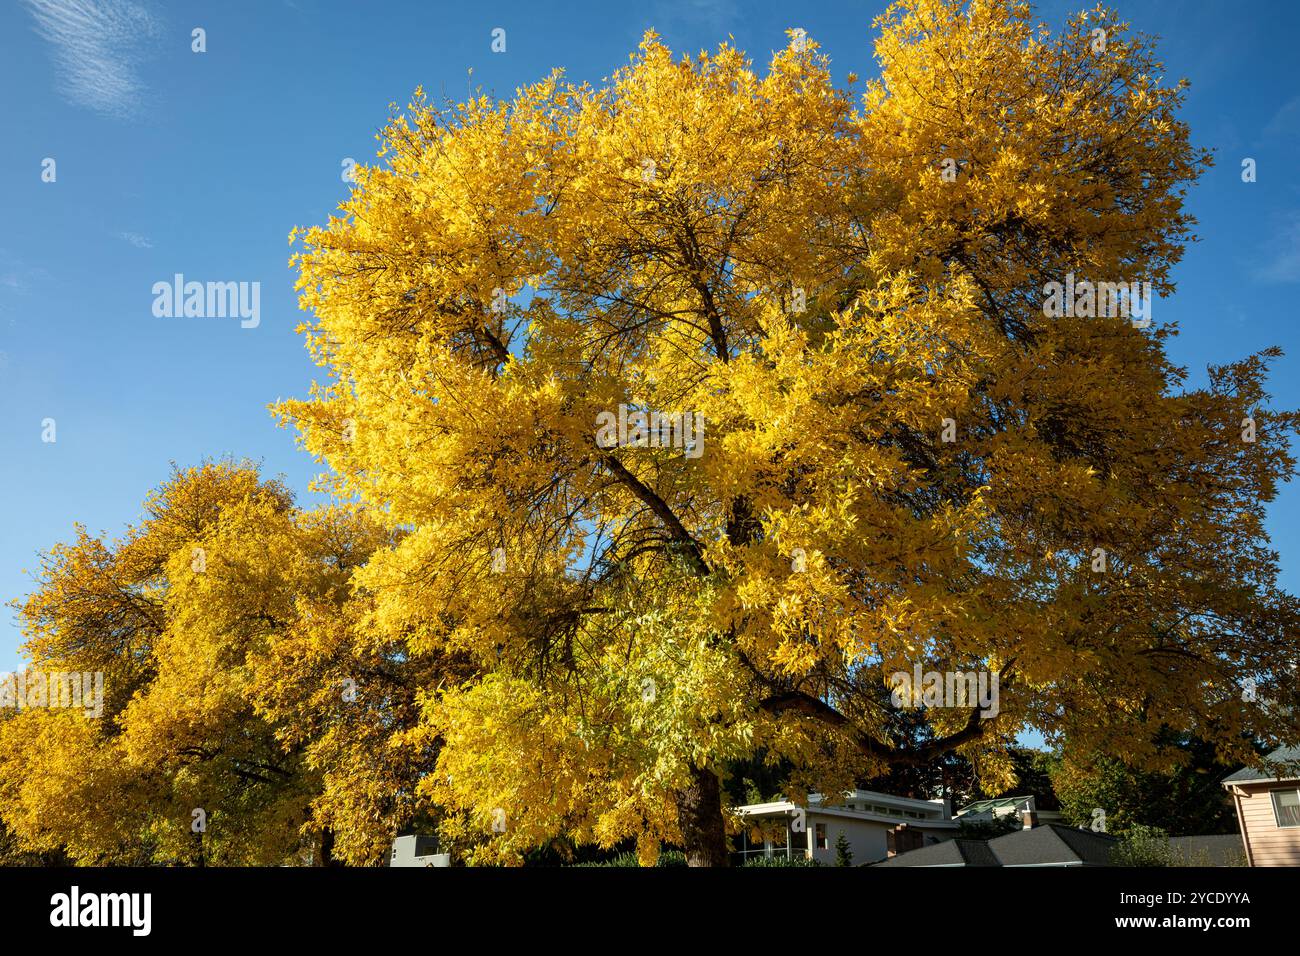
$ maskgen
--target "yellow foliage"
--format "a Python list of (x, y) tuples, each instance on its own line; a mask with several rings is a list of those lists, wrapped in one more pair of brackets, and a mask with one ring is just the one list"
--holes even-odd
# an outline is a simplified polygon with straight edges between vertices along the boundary
[[(1296, 659), (1295, 602), (1277, 589), (1260, 510), (1294, 468), (1287, 444), (1297, 418), (1262, 407), (1265, 353), (1212, 371), (1211, 387), (1189, 391), (1163, 351), (1172, 326), (1047, 314), (1046, 284), (1070, 274), (1173, 291), (1168, 276), (1192, 233), (1182, 194), (1208, 163), (1176, 116), (1184, 85), (1165, 85), (1150, 42), (1102, 8), (1081, 14), (1055, 35), (1005, 0), (911, 0), (880, 17), (879, 73), (859, 100), (832, 84), (827, 60), (809, 40), (777, 52), (763, 73), (733, 47), (676, 59), (652, 32), (605, 86), (569, 85), (558, 72), (502, 103), (483, 98), (437, 108), (422, 93), (383, 130), (379, 163), (364, 170), (340, 217), (297, 234), (303, 331), (330, 381), (279, 410), (330, 468), (330, 480), (408, 533), (361, 572), (380, 632), (420, 650), (465, 654), (475, 663), (468, 683), (426, 689), (427, 730), (443, 743), (436, 772), (420, 785), (456, 818), (445, 830), (483, 859), (513, 860), (554, 833), (607, 844), (635, 835), (643, 863), (659, 841), (682, 839), (680, 806), (690, 783), (746, 754), (790, 759), (808, 784), (835, 784), (945, 749), (962, 748), (998, 789), (1009, 781), (1004, 744), (1029, 725), (1053, 739), (1131, 740), (1136, 759), (1161, 723), (1211, 734), (1232, 752), (1244, 733), (1277, 734), (1275, 721), (1237, 705), (1235, 683), (1249, 674), (1284, 696), (1275, 662)], [(933, 670), (989, 670), (1001, 676), (1000, 714), (990, 721), (953, 708), (929, 713), (938, 740), (917, 755), (892, 736), (885, 678), (918, 662)], [(702, 418), (703, 448), (601, 446), (595, 423), (622, 407)], [(638, 704), (634, 684), (645, 674), (663, 682), (653, 704)], [(1259, 420), (1259, 442), (1237, 440), (1244, 414)]]
[[(113, 691), (101, 727), (31, 712), (1, 724), (0, 815), (33, 846), (69, 845), (80, 859), (110, 858), (134, 828), (152, 833), (163, 856), (182, 854), (169, 813), (200, 800), (231, 808), (210, 848), (228, 859), (273, 859), (326, 832), (347, 861), (373, 862), (398, 824), (437, 817), (451, 848), (468, 860), (513, 864), (556, 836), (608, 846), (634, 839), (643, 866), (676, 842), (697, 862), (718, 862), (724, 803), (717, 784), (739, 760), (788, 761), (791, 792), (832, 791), (892, 767), (961, 751), (994, 793), (1012, 781), (1006, 745), (1029, 726), (1055, 741), (1151, 761), (1158, 730), (1192, 731), (1242, 759), (1248, 737), (1294, 736), (1297, 604), (1278, 587), (1262, 509), (1295, 470), (1289, 442), (1300, 418), (1267, 408), (1264, 375), (1275, 349), (1211, 370), (1209, 386), (1192, 390), (1164, 352), (1174, 327), (1044, 309), (1049, 284), (1073, 276), (1174, 292), (1168, 276), (1193, 232), (1182, 198), (1209, 162), (1177, 115), (1185, 85), (1166, 85), (1151, 41), (1097, 7), (1054, 34), (1009, 0), (908, 0), (877, 19), (879, 74), (859, 97), (835, 86), (817, 44), (798, 36), (761, 70), (733, 46), (677, 59), (653, 32), (601, 87), (568, 83), (558, 71), (508, 99), (433, 105), (422, 91), (383, 128), (380, 152), (335, 218), (292, 235), (307, 345), (328, 378), (277, 411), (328, 469), (322, 484), (350, 503), (306, 514), (248, 469), (198, 469), (151, 498), (149, 519), (114, 548), (84, 534), (55, 550), (24, 614), (34, 661), (107, 671)], [(985, 671), (1001, 678), (996, 717), (965, 706), (927, 706), (925, 740), (908, 739), (889, 700), (890, 677), (920, 664), (927, 672)], [(597, 426), (632, 411), (692, 416), (695, 443), (608, 443)], [(153, 793), (143, 817), (92, 825), (89, 785), (67, 785), (77, 746), (117, 801)], [(1249, 678), (1276, 708), (1242, 706), (1238, 685)], [(25, 783), (18, 753), (49, 764)], [(352, 679), (361, 692), (343, 707), (337, 686)], [(192, 547), (206, 548), (207, 571), (193, 570)]]

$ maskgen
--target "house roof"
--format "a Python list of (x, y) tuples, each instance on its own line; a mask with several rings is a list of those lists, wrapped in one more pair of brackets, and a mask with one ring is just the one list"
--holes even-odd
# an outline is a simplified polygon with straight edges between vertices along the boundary
[[(812, 804), (803, 809), (808, 817), (834, 817), (888, 825), (903, 823), (919, 829), (955, 829), (959, 826), (956, 821), (938, 816), (921, 818), (905, 817), (900, 814), (885, 815), (863, 810), (850, 810), (840, 807)], [(791, 801), (774, 801), (769, 803), (744, 805), (736, 808), (742, 816), (755, 818), (788, 816), (799, 807)]]
[(958, 812), (958, 816), (975, 813), (979, 813), (1004, 809), (1013, 809), (1033, 799), (1031, 795), (1024, 795), (976, 801), (961, 808)]
[(1109, 835), (1058, 824), (1047, 824), (1035, 828), (1018, 831), (988, 840), (990, 849), (1004, 865), (1069, 864), (1109, 865), (1110, 849), (1118, 841)]
[[(1267, 782), (1300, 779), (1300, 747), (1279, 747), (1264, 758), (1264, 768), (1246, 767), (1223, 778), (1221, 784)], [(1273, 775), (1268, 774), (1269, 769)]]
[(1118, 842), (1113, 836), (1056, 824), (1046, 824), (1035, 828), (1017, 831), (987, 841), (958, 839), (904, 853), (876, 865), (881, 866), (1001, 866), (1064, 865), (1109, 865), (1110, 850)]
[(844, 793), (843, 798), (828, 802), (822, 793), (809, 794), (809, 804), (836, 806), (851, 802), (882, 803), (889, 806), (899, 807), (942, 816), (945, 804), (943, 800), (931, 800), (900, 796), (877, 791), (855, 789)]
[(953, 839), (907, 852), (876, 864), (878, 866), (926, 866), (930, 867), (951, 866), (995, 866), (1000, 865), (997, 859), (990, 851), (985, 840)]

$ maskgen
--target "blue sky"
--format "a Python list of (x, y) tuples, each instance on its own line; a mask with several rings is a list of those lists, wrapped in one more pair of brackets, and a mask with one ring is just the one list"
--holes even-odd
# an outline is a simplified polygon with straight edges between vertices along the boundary
[[(679, 52), (714, 46), (729, 34), (760, 63), (787, 41), (783, 30), (801, 26), (831, 55), (836, 74), (873, 75), (871, 22), (884, 3), (789, 4), (675, 0), (644, 3), (338, 2), (295, 0), (220, 3), (21, 0), (0, 6), (0, 541), (0, 596), (11, 599), (27, 592), (38, 551), (69, 537), (74, 520), (114, 535), (139, 516), (142, 497), (178, 465), (226, 454), (256, 459), (302, 494), (317, 467), (265, 410), (279, 396), (304, 395), (315, 371), (294, 328), (300, 320), (287, 261), (290, 229), (323, 221), (344, 196), (343, 160), (369, 161), (390, 102), (405, 103), (418, 84), (435, 95), (464, 96), (470, 81), (503, 96), (559, 65), (575, 80), (597, 81), (622, 64), (650, 26)], [(1300, 5), (1287, 0), (1242, 4), (1201, 0), (1117, 0), (1118, 9), (1137, 28), (1160, 35), (1168, 72), (1193, 80), (1185, 114), (1198, 144), (1215, 148), (1219, 163), (1189, 196), (1202, 238), (1175, 273), (1178, 293), (1156, 304), (1156, 322), (1178, 321), (1184, 331), (1171, 351), (1202, 382), (1204, 366), (1278, 343), (1291, 353), (1276, 367), (1273, 388), (1278, 406), (1300, 407), (1300, 341), (1291, 304), (1300, 279), (1300, 183), (1294, 171), (1300, 134), (1300, 90), (1293, 72), (1293, 44), (1300, 35)], [(193, 280), (261, 282), (261, 324), (245, 329), (237, 319), (157, 318), (151, 287), (178, 272)], [(1300, 491), (1288, 486), (1271, 510), (1271, 527), (1290, 591), (1300, 586)], [(0, 671), (17, 666), (19, 633), (8, 609), (0, 613)], [(1039, 15), (1055, 26), (1083, 3), (1040, 3)], [(1241, 183), (1241, 158), (1257, 160), (1258, 182)], [(206, 29), (207, 53), (191, 52), (191, 30)], [(506, 53), (491, 53), (491, 31), (506, 29)], [(40, 440), (45, 418), (56, 419), (57, 442)], [(42, 182), (42, 161), (56, 160), (57, 181)]]

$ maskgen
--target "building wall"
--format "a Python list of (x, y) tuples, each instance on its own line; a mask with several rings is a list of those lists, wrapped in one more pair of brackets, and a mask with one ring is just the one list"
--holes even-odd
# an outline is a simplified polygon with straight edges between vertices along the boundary
[[(910, 833), (924, 837), (924, 845), (953, 838), (957, 828), (945, 817), (933, 816), (927, 819), (903, 819), (893, 816), (868, 816), (860, 807), (844, 808), (807, 807), (804, 819), (805, 829), (796, 833), (790, 829), (799, 809), (791, 802), (779, 800), (739, 808), (745, 818), (745, 827), (734, 843), (738, 860), (759, 856), (797, 856), (809, 858), (822, 865), (834, 865), (836, 860), (836, 842), (841, 832), (845, 834), (854, 866), (880, 862), (888, 857), (892, 831), (904, 824)], [(826, 846), (818, 847), (816, 836), (819, 825), (825, 828)], [(855, 790), (856, 798), (886, 797)]]
[[(836, 816), (824, 816), (811, 811), (808, 816), (809, 836), (813, 859), (824, 865), (834, 865), (836, 860), (835, 844), (841, 831), (846, 834), (852, 854), (852, 865), (856, 866), (881, 861), (888, 857), (888, 835), (891, 825), (872, 821), (865, 821)], [(953, 838), (952, 829), (926, 828), (922, 821), (908, 824), (925, 835), (925, 845)], [(815, 845), (816, 824), (825, 824), (827, 831), (827, 849), (817, 849)]]
[[(841, 831), (845, 833), (852, 853), (852, 862), (854, 866), (884, 859), (887, 854), (887, 828), (884, 824), (835, 816), (824, 816), (811, 811), (808, 815), (808, 822), (810, 842), (813, 846), (812, 857), (823, 865), (834, 865), (836, 860), (836, 842)], [(827, 849), (815, 848), (815, 834), (818, 823), (825, 825), (827, 833)]]
[(1249, 854), (1254, 866), (1300, 866), (1300, 827), (1279, 828), (1276, 824), (1271, 795), (1271, 790), (1295, 790), (1300, 784), (1285, 784), (1264, 784), (1243, 786), (1239, 800), (1240, 824), (1249, 846)]

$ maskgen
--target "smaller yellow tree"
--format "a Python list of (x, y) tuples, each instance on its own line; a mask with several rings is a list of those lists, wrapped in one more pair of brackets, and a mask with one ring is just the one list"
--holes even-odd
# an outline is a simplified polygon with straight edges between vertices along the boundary
[(365, 599), (352, 593), (351, 572), (389, 537), (355, 508), (337, 507), (302, 513), (280, 483), (261, 480), (251, 465), (210, 464), (177, 473), (147, 499), (145, 520), (112, 545), (78, 528), (75, 540), (45, 555), (35, 592), (18, 607), (27, 636), (25, 648), (35, 672), (97, 672), (103, 674), (103, 715), (34, 707), (0, 722), (0, 815), (22, 845), (37, 850), (62, 850), (78, 863), (151, 861), (264, 865), (309, 859), (322, 863), (335, 854), (358, 863), (378, 859), (403, 815), (399, 793), (412, 791), (416, 774), (409, 752), (391, 747), (387, 736), (402, 729), (399, 701), (413, 714), (413, 691), (399, 682), (385, 685), (385, 654), (352, 639)]

